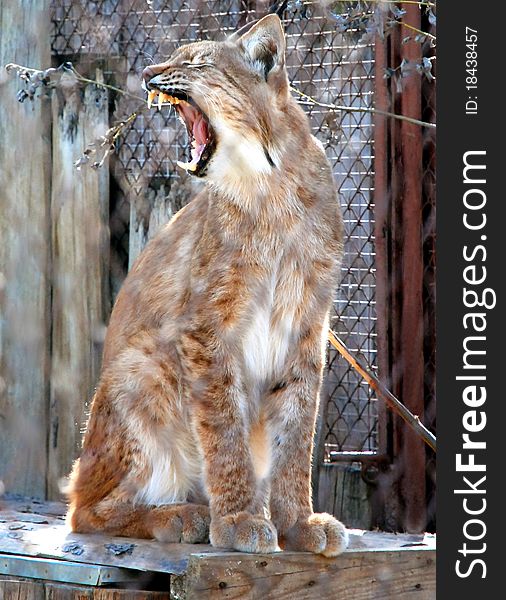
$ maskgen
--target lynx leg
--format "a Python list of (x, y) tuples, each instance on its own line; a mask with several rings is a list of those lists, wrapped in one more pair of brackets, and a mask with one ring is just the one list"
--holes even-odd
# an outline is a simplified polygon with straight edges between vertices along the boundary
[(101, 531), (114, 535), (196, 543), (208, 541), (209, 507), (186, 502), (191, 497), (197, 497), (202, 475), (200, 454), (197, 449), (188, 414), (180, 400), (180, 375), (174, 366), (176, 357), (167, 348), (163, 353), (137, 340), (138, 347), (127, 347), (111, 367), (103, 374), (93, 402), (82, 454), (79, 460), (74, 466), (68, 491), (70, 502), (68, 519), (73, 531), (84, 532)]
[(278, 549), (276, 528), (264, 515), (262, 509), (263, 503), (259, 502), (258, 485), (248, 445), (247, 427), (240, 409), (242, 399), (233, 385), (227, 383), (228, 377), (220, 377), (207, 386), (207, 394), (196, 411), (196, 423), (206, 462), (205, 474), (207, 491), (210, 499), (211, 516), (210, 535), (211, 542), (215, 547), (230, 548), (246, 552), (274, 552)]
[(270, 396), (269, 401), (275, 408), (272, 424), (276, 441), (274, 445), (271, 478), (271, 495), (270, 504), (272, 519), (279, 533), (281, 546), (288, 549), (321, 553), (326, 556), (337, 556), (347, 547), (347, 535), (344, 526), (331, 515), (313, 513), (311, 493), (311, 460), (323, 361), (321, 339), (321, 328), (308, 329), (300, 344), (297, 363), (293, 364), (284, 384)]
[(132, 504), (111, 499), (105, 499), (93, 507), (74, 509), (69, 512), (68, 519), (72, 530), (79, 533), (88, 533), (96, 531), (101, 531), (111, 535), (149, 539), (153, 538), (165, 542), (206, 543), (209, 538), (209, 508), (204, 505), (185, 503), (152, 507), (133, 506)]

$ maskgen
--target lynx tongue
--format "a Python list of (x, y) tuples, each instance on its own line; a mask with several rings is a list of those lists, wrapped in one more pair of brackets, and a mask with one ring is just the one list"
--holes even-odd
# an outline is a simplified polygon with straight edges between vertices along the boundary
[(209, 140), (209, 132), (207, 123), (202, 114), (198, 110), (188, 103), (182, 103), (177, 106), (180, 115), (185, 122), (190, 136), (193, 138), (191, 142), (191, 154), (192, 160), (188, 163), (177, 161), (178, 166), (188, 171), (195, 171), (199, 161)]

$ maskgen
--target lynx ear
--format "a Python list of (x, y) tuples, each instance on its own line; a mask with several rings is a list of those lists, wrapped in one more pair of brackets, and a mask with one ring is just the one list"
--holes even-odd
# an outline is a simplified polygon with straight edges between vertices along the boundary
[(269, 83), (278, 78), (280, 74), (284, 73), (286, 44), (284, 31), (281, 21), (278, 16), (273, 13), (262, 18), (237, 40), (236, 42), (244, 51), (247, 57), (252, 64)]

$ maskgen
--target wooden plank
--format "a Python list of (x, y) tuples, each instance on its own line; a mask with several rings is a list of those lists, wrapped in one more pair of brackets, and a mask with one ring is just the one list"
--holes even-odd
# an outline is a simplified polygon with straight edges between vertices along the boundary
[[(48, 497), (60, 498), (60, 479), (68, 474), (81, 446), (81, 430), (86, 418), (86, 411), (98, 378), (106, 318), (109, 308), (108, 278), (109, 274), (109, 169), (107, 159), (102, 167), (95, 169), (88, 164), (77, 170), (74, 164), (88, 146), (105, 134), (108, 128), (108, 95), (106, 90), (90, 84), (84, 90), (71, 75), (65, 75), (61, 86), (53, 96), (53, 165), (51, 213), (52, 219), (53, 282), (52, 303), (52, 361), (50, 391), (50, 409)], [(100, 151), (91, 157), (90, 163), (101, 158)], [(96, 78), (101, 80), (101, 73), (97, 70)]]
[[(356, 600), (386, 599), (427, 600), (434, 597), (436, 537), (430, 534), (393, 534), (350, 529), (350, 548), (340, 557), (329, 559), (308, 553), (284, 552), (267, 555), (255, 555), (221, 551), (206, 545), (164, 544), (156, 541), (70, 533), (59, 515), (52, 514), (58, 506), (54, 503), (40, 504), (16, 502), (4, 502), (0, 515), (0, 551), (14, 559), (25, 557), (27, 566), (33, 564), (33, 557), (38, 558), (42, 570), (45, 563), (59, 563), (68, 567), (66, 577), (83, 577), (86, 568), (115, 567), (114, 574), (119, 577), (125, 569), (147, 572), (146, 577), (151, 578), (155, 573), (170, 574), (171, 598), (184, 599), (205, 598), (312, 598), (337, 600), (352, 597)], [(131, 554), (116, 555), (107, 550), (106, 544), (134, 544)], [(106, 596), (71, 596), (67, 589), (62, 596), (49, 596), (63, 600), (112, 600)], [(53, 567), (52, 578), (59, 571), (50, 564), (42, 575), (49, 576)], [(19, 508), (29, 509), (38, 508), (40, 513), (18, 512)], [(142, 587), (142, 573), (139, 582), (128, 581), (124, 584)], [(20, 567), (16, 573), (24, 575)], [(135, 578), (130, 570), (128, 576)]]
[[(151, 540), (140, 540), (129, 538), (113, 537), (101, 534), (75, 534), (70, 531), (60, 516), (40, 515), (42, 522), (37, 522), (37, 515), (18, 513), (5, 507), (0, 513), (0, 553), (23, 556), (40, 557), (76, 562), (146, 571), (181, 574), (185, 572), (189, 557), (196, 549), (200, 552), (218, 552), (209, 545), (168, 544)], [(107, 546), (113, 543), (118, 545), (124, 544), (127, 548), (133, 544), (131, 551), (116, 555)]]
[[(44, 514), (21, 513), (8, 508), (8, 503), (4, 503), (4, 507), (0, 512), (0, 552), (13, 555), (40, 557), (107, 566), (181, 575), (186, 572), (191, 555), (196, 554), (200, 556), (210, 554), (229, 557), (231, 553), (223, 552), (208, 545), (168, 544), (155, 541), (113, 537), (100, 534), (75, 534), (70, 532), (60, 517)], [(346, 552), (368, 552), (376, 550), (394, 551), (407, 549), (414, 547), (435, 550), (436, 536), (417, 534), (392, 534), (359, 530), (350, 530), (350, 549)], [(105, 545), (110, 544), (134, 544), (132, 552), (116, 555), (110, 552)], [(291, 556), (312, 558), (312, 555), (284, 552), (278, 555), (283, 560), (291, 560)], [(245, 554), (233, 553), (240, 562)], [(78, 544), (73, 549), (72, 544)], [(76, 548), (79, 554), (75, 554)]]
[(57, 516), (62, 517), (65, 515), (67, 508), (63, 502), (55, 501), (43, 501), (33, 498), (27, 498), (16, 495), (6, 494), (2, 497), (0, 497), (0, 514), (4, 511), (15, 511), (19, 513), (27, 514)]
[(321, 464), (319, 468), (319, 478), (318, 511), (327, 512), (334, 515), (349, 527), (357, 527), (366, 529), (372, 526), (370, 497), (370, 489), (361, 476), (360, 468), (348, 465), (338, 464)]
[(0, 574), (16, 577), (22, 577), (86, 585), (101, 586), (122, 582), (136, 582), (139, 578), (136, 572), (125, 569), (66, 561), (12, 555), (0, 554)]
[(186, 600), (237, 599), (247, 600), (256, 598), (298, 600), (312, 599), (345, 600), (431, 600), (435, 598), (435, 552), (430, 550), (412, 550), (407, 551), (363, 552), (348, 552), (336, 559), (330, 559), (302, 553), (285, 553), (281, 555), (244, 555), (230, 554), (191, 556), (186, 583)]
[(3, 581), (0, 577), (0, 598), (3, 600), (45, 600), (45, 594), (44, 587), (35, 583), (12, 580), (7, 579)]
[[(17, 512), (18, 503), (5, 503), (0, 511), (0, 552), (22, 556), (44, 557), (75, 562), (181, 575), (185, 574), (191, 554), (231, 555), (205, 544), (167, 544), (152, 540), (112, 537), (100, 534), (78, 534), (70, 532), (61, 517), (48, 514), (42, 506), (39, 514)], [(350, 549), (346, 552), (361, 551), (366, 552), (375, 550), (390, 551), (402, 550), (413, 544), (432, 550), (436, 548), (436, 536), (427, 534), (398, 534), (352, 529), (350, 533)], [(134, 544), (132, 552), (114, 556), (105, 546), (110, 543), (121, 544)], [(301, 557), (300, 553), (283, 552), (280, 556), (288, 558), (292, 555)], [(80, 554), (73, 553), (71, 543), (78, 544), (77, 548)]]
[(0, 576), (0, 600), (7, 600), (172, 600), (173, 596), (171, 596), (169, 591), (152, 591), (134, 590), (94, 588), (56, 583), (45, 581), (28, 581)]
[(51, 64), (49, 27), (50, 21), (49, 0), (25, 0), (18, 2), (0, 2), (0, 153), (0, 457), (0, 486), (10, 491), (44, 496), (46, 489), (48, 401), (49, 335), (49, 216), (51, 157), (50, 136), (50, 107), (47, 99), (25, 100), (22, 105), (16, 101), (16, 91), (22, 87), (18, 78), (7, 74), (3, 65), (13, 62), (37, 68), (47, 68)]

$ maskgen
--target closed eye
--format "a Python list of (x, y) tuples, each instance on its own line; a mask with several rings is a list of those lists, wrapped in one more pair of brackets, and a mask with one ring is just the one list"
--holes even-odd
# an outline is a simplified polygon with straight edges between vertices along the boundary
[(191, 68), (213, 67), (215, 66), (213, 65), (215, 64), (202, 62), (203, 63), (193, 63), (188, 61), (184, 61), (182, 64), (183, 66)]

